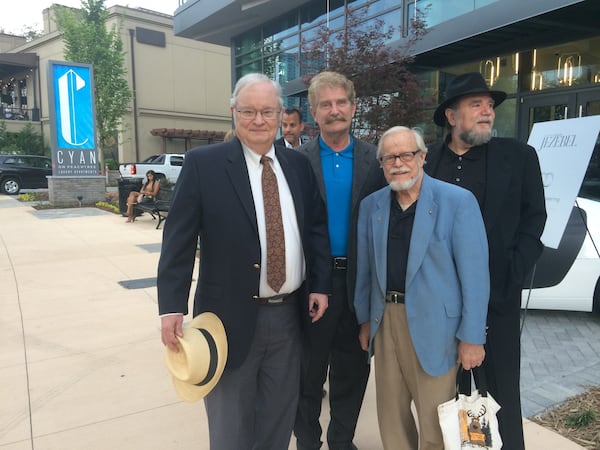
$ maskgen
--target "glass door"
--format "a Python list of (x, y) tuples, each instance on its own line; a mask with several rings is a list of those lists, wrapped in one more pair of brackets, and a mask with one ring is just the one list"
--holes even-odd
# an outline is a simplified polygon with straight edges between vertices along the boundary
[[(518, 136), (521, 141), (526, 142), (534, 124), (540, 122), (570, 118), (583, 117), (594, 115), (600, 115), (600, 89), (596, 88), (558, 93), (527, 96), (522, 97), (520, 101)], [(591, 157), (589, 166), (583, 181), (579, 196), (600, 201), (600, 135)]]
[(519, 140), (526, 142), (528, 139), (532, 128), (535, 123), (553, 120), (560, 120), (575, 117), (573, 114), (576, 108), (576, 99), (574, 95), (566, 93), (560, 94), (544, 94), (532, 96), (522, 97), (520, 102), (519, 121)]

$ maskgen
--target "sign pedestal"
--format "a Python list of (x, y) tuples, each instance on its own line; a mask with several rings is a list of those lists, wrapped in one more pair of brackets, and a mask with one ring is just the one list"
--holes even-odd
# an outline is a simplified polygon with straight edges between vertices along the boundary
[(64, 207), (71, 206), (90, 206), (100, 201), (105, 201), (106, 195), (106, 178), (102, 176), (70, 177), (60, 176), (50, 176), (48, 179), (48, 185), (49, 201), (51, 205)]

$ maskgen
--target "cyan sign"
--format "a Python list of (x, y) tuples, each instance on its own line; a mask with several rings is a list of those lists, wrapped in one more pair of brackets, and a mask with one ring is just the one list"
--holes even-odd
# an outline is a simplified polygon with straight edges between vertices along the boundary
[(71, 67), (64, 66), (55, 68), (55, 84), (57, 119), (57, 127), (59, 131), (58, 148), (84, 148), (89, 149), (94, 148), (94, 136), (93, 115), (90, 70), (82, 67), (75, 69)]
[(49, 61), (50, 112), (52, 137), (52, 152), (54, 167), (53, 176), (97, 176), (99, 171), (96, 148), (94, 95), (92, 66), (88, 64), (81, 64)]

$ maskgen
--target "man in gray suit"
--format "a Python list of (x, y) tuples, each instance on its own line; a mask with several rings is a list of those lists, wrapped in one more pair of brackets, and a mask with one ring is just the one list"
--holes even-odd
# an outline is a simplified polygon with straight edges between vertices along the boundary
[(353, 296), (356, 268), (356, 227), (359, 203), (367, 195), (387, 184), (375, 158), (376, 147), (355, 138), (350, 134), (351, 122), (356, 109), (354, 84), (340, 73), (322, 72), (312, 79), (308, 92), (311, 112), (320, 129), (319, 137), (300, 147), (299, 151), (307, 155), (317, 179), (317, 184), (327, 207), (333, 274), (333, 287), (328, 310), (320, 321), (308, 325), (302, 361), (300, 401), (294, 429), (299, 449), (318, 449), (322, 446), (319, 420), (325, 379), (329, 374), (330, 421), (327, 432), (327, 439), (330, 450), (350, 450), (356, 448), (352, 442), (369, 374), (368, 358), (358, 342), (358, 325), (353, 308)]

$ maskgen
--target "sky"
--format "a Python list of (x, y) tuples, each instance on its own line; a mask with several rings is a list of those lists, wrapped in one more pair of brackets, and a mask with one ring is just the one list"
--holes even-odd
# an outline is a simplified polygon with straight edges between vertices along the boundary
[[(81, 7), (81, 0), (17, 0), (5, 5), (5, 7), (0, 15), (0, 30), (10, 34), (20, 34), (26, 26), (31, 27), (37, 30), (42, 30), (42, 11), (46, 8), (50, 7), (53, 3), (73, 7)], [(134, 8), (139, 7), (172, 15), (179, 5), (179, 0), (106, 0), (104, 4), (107, 8), (116, 5), (126, 6)]]

